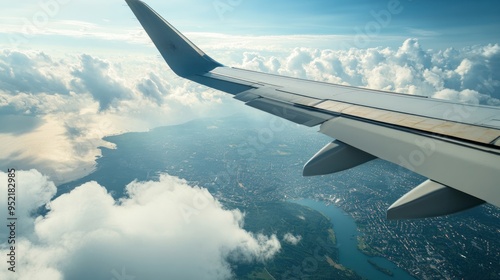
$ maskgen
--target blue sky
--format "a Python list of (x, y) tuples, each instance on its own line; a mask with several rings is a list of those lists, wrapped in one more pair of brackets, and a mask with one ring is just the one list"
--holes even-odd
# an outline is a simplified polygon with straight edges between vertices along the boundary
[[(500, 39), (500, 3), (495, 1), (441, 1), (413, 0), (307, 1), (220, 0), (202, 1), (198, 0), (174, 1), (151, 0), (146, 2), (183, 32), (204, 32), (251, 36), (256, 35), (292, 35), (296, 34), (327, 35), (345, 35), (344, 40), (351, 45), (353, 40), (360, 40), (360, 36), (369, 35), (369, 43), (363, 43), (360, 47), (398, 46), (407, 38), (417, 38), (428, 48), (462, 47), (468, 45), (498, 43)], [(131, 30), (138, 29), (138, 24), (124, 1), (44, 0), (45, 8), (38, 1), (11, 1), (0, 13), (1, 33), (4, 44), (9, 41), (12, 33), (24, 31), (46, 34), (42, 37), (29, 38), (32, 44), (47, 44), (54, 41), (58, 46), (66, 45), (81, 46), (84, 42), (74, 39), (85, 35), (89, 36), (98, 32), (102, 33), (125, 34)], [(117, 44), (108, 39), (106, 44), (93, 44), (113, 48)], [(332, 48), (338, 48), (338, 42), (331, 41)], [(27, 21), (31, 23), (31, 27), (27, 29)]]

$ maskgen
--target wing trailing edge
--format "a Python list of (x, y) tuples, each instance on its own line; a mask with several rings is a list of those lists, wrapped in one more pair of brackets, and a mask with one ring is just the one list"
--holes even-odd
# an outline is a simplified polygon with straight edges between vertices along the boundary
[(433, 139), (426, 136), (362, 121), (341, 117), (330, 120), (322, 124), (320, 130), (321, 132), (358, 149), (390, 162), (397, 164), (441, 184), (455, 189), (495, 205), (500, 205), (499, 187), (500, 173), (499, 155), (488, 151), (481, 151), (441, 139)]

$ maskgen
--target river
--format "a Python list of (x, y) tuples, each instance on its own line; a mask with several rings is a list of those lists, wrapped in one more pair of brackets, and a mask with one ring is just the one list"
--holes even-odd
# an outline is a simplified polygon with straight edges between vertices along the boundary
[[(357, 248), (357, 237), (360, 233), (357, 228), (354, 219), (341, 209), (333, 205), (326, 205), (325, 203), (309, 199), (293, 200), (292, 202), (309, 207), (323, 214), (331, 220), (337, 239), (337, 247), (339, 250), (339, 262), (344, 266), (354, 271), (362, 277), (370, 280), (387, 279), (391, 279), (416, 280), (411, 275), (387, 259), (380, 257), (370, 257), (362, 253)], [(395, 275), (390, 276), (380, 271), (368, 262), (369, 260), (375, 263), (380, 267), (391, 270)]]

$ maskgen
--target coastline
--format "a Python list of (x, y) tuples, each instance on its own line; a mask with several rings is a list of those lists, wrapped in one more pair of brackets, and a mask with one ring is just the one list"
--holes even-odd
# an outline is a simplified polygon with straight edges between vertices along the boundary
[(336, 245), (339, 250), (339, 264), (347, 268), (352, 270), (365, 279), (398, 279), (413, 280), (417, 279), (407, 271), (393, 263), (388, 256), (384, 256), (375, 249), (368, 245), (363, 237), (363, 231), (359, 230), (361, 228), (353, 217), (341, 207), (326, 201), (311, 199), (298, 199), (289, 201), (308, 207), (321, 213), (325, 216), (330, 219), (334, 231), (336, 236)]

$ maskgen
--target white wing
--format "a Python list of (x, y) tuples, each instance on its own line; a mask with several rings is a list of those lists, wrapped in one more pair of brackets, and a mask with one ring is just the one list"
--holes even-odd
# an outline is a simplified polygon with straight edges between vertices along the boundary
[(333, 173), (359, 165), (375, 158), (380, 158), (400, 165), (430, 179), (408, 193), (392, 205), (387, 212), (388, 219), (432, 217), (457, 212), (487, 202), (500, 207), (500, 108), (462, 104), (430, 98), (332, 84), (262, 73), (225, 66), (210, 58), (147, 5), (139, 0), (126, 0), (132, 10), (170, 67), (178, 75), (193, 81), (231, 94), (248, 105), (306, 126), (320, 125), (320, 132), (336, 139), (321, 150), (304, 165), (303, 175), (308, 176)]

